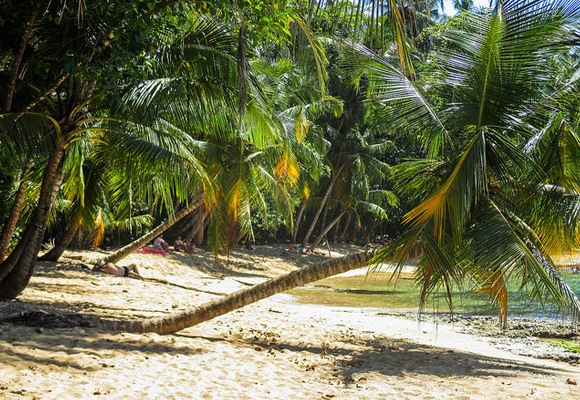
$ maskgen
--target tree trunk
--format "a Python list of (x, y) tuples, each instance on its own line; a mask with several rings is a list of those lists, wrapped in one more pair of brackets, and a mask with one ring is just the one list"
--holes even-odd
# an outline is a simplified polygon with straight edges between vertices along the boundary
[(101, 321), (104, 328), (109, 330), (141, 333), (146, 332), (155, 332), (159, 334), (169, 334), (196, 325), (245, 306), (278, 293), (360, 267), (364, 266), (377, 254), (378, 248), (370, 251), (353, 254), (339, 258), (331, 259), (316, 265), (308, 266), (281, 276), (239, 291), (199, 306), (194, 309), (162, 317), (153, 318), (144, 320), (118, 321), (105, 320)]
[(204, 235), (205, 229), (209, 223), (209, 215), (207, 211), (204, 206), (201, 210), (198, 223), (195, 230), (192, 235), (194, 243), (199, 246), (203, 245), (204, 239)]
[(336, 181), (341, 174), (347, 163), (344, 163), (338, 170), (332, 178), (319, 207), (312, 221), (308, 231), (305, 236), (303, 240), (302, 246), (307, 247), (311, 235), (322, 212), (327, 200), (330, 196), (334, 185)]
[(338, 240), (341, 242), (344, 242), (347, 234), (348, 233), (348, 229), (350, 225), (351, 221), (352, 214), (350, 212), (347, 217), (347, 220), (343, 229), (343, 231), (341, 235)]
[(33, 166), (33, 161), (29, 159), (29, 163), (23, 175), (24, 177), (21, 181), (18, 189), (15, 195), (15, 198), (9, 215), (3, 227), (0, 237), (0, 264), (3, 262), (7, 253), (9, 245), (19, 219), (24, 203), (26, 190), (25, 190), (28, 185), (28, 179), (26, 179), (26, 172)]
[(23, 34), (18, 51), (13, 61), (10, 75), (10, 79), (7, 86), (7, 92), (4, 101), (4, 111), (7, 113), (11, 111), (12, 101), (16, 86), (19, 71), (23, 56), (29, 41), (34, 31), (34, 28), (36, 17), (41, 6), (41, 2), (38, 2), (33, 9), (30, 19)]
[(45, 168), (39, 199), (31, 223), (27, 228), (24, 235), (8, 258), (0, 264), (0, 299), (11, 299), (17, 297), (27, 286), (34, 269), (37, 256), (40, 250), (45, 229), (50, 212), (63, 178), (63, 174), (59, 167), (65, 152), (63, 144), (57, 144), (56, 148), (51, 152)]
[(322, 216), (321, 227), (325, 227), (326, 225), (330, 206), (327, 204), (325, 207), (324, 212)]
[(310, 248), (311, 251), (315, 251), (313, 250), (319, 245), (322, 240), (330, 230), (342, 217), (346, 212), (346, 206), (345, 209), (327, 226), (323, 230), (315, 241)]
[(302, 217), (305, 210), (308, 200), (306, 197), (302, 202), (297, 215), (296, 218), (292, 235), (292, 243), (296, 243), (297, 236)]
[(115, 263), (124, 258), (139, 248), (144, 246), (187, 215), (194, 211), (196, 209), (203, 203), (203, 199), (200, 194), (196, 200), (192, 202), (188, 207), (181, 210), (171, 219), (163, 223), (148, 233), (129, 244), (102, 259), (106, 262), (111, 262)]
[(81, 226), (80, 220), (68, 227), (68, 228), (64, 235), (61, 239), (58, 244), (45, 254), (38, 259), (45, 261), (57, 261), (68, 247), (74, 237), (77, 233)]
[(334, 225), (334, 227), (333, 231), (331, 235), (332, 239), (332, 242), (336, 242), (338, 237), (338, 233), (340, 225), (340, 219), (339, 222)]

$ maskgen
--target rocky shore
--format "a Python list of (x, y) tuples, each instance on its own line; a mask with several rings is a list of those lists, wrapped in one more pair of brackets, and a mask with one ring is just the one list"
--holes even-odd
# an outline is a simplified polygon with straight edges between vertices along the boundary
[(507, 326), (503, 328), (497, 316), (475, 316), (425, 313), (420, 315), (417, 313), (387, 312), (382, 314), (403, 317), (421, 321), (439, 324), (452, 324), (459, 332), (491, 338), (490, 342), (498, 348), (520, 355), (543, 359), (550, 359), (565, 362), (576, 365), (580, 365), (580, 325), (570, 319), (558, 319), (510, 317), (507, 322)]

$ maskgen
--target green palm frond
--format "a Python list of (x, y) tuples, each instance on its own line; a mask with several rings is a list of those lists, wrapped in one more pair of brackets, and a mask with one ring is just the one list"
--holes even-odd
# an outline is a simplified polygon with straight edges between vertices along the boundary
[(345, 43), (349, 50), (345, 50), (344, 68), (351, 84), (357, 85), (363, 73), (367, 74), (369, 83), (369, 95), (373, 101), (385, 104), (391, 105), (396, 118), (394, 120), (395, 127), (405, 127), (405, 129), (414, 129), (425, 136), (424, 142), (429, 150), (430, 155), (435, 156), (441, 153), (444, 148), (452, 148), (453, 146), (446, 130), (436, 111), (431, 106), (416, 83), (411, 80), (391, 64), (387, 59), (372, 52), (363, 46), (357, 44)]

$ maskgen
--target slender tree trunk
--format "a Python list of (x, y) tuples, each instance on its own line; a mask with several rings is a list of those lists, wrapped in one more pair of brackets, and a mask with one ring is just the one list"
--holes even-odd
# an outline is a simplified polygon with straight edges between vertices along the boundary
[(33, 166), (33, 161), (29, 159), (29, 163), (23, 175), (24, 177), (21, 181), (18, 189), (15, 195), (15, 198), (8, 218), (4, 224), (0, 238), (0, 264), (3, 262), (6, 256), (11, 239), (19, 219), (24, 204), (26, 189), (28, 185), (28, 179), (26, 179), (26, 172)]
[(340, 258), (331, 259), (316, 265), (309, 266), (239, 291), (199, 306), (194, 309), (162, 317), (148, 319), (144, 320), (118, 321), (105, 320), (101, 321), (103, 327), (110, 330), (142, 333), (147, 332), (155, 332), (161, 334), (169, 334), (196, 325), (245, 306), (278, 293), (360, 267), (364, 266), (377, 254), (378, 248), (370, 251), (353, 254)]
[(296, 243), (297, 236), (302, 217), (305, 210), (308, 200), (306, 197), (302, 202), (297, 215), (295, 221), (294, 227), (292, 235), (292, 243)]
[(327, 204), (324, 209), (324, 212), (322, 216), (321, 226), (324, 227), (326, 226), (328, 216), (329, 208), (330, 208), (328, 204)]
[(341, 174), (346, 165), (344, 162), (332, 178), (330, 183), (326, 191), (319, 207), (312, 221), (308, 231), (305, 236), (302, 243), (302, 247), (307, 247), (311, 235), (322, 212), (327, 200), (330, 196), (334, 185), (336, 181)]
[(324, 228), (310, 248), (313, 252), (315, 248), (319, 245), (322, 240), (332, 228), (342, 217), (346, 212), (346, 207), (339, 215)]
[(63, 178), (63, 173), (60, 168), (60, 164), (65, 152), (63, 144), (57, 144), (56, 148), (52, 151), (46, 165), (38, 203), (31, 222), (24, 235), (8, 258), (0, 264), (0, 299), (9, 299), (17, 297), (26, 287), (33, 272), (37, 256), (40, 250), (45, 229), (50, 212)]
[(204, 199), (200, 196), (194, 201), (192, 201), (188, 207), (181, 210), (171, 219), (163, 223), (151, 231), (136, 240), (104, 258), (102, 259), (106, 262), (111, 262), (115, 263), (142, 247), (176, 223), (199, 207), (202, 203)]
[(207, 211), (204, 206), (204, 208), (202, 208), (200, 216), (196, 230), (193, 236), (193, 240), (196, 245), (202, 245), (204, 241), (204, 233), (206, 228), (209, 223), (209, 216)]
[[(335, 243), (338, 237), (338, 233), (340, 225), (340, 219), (339, 222), (335, 224), (331, 235), (333, 243), (334, 241)], [(343, 206), (342, 208), (344, 208)]]
[(18, 75), (22, 61), (22, 59), (28, 43), (33, 33), (36, 18), (42, 2), (37, 2), (33, 10), (29, 21), (22, 37), (19, 49), (13, 61), (10, 75), (10, 79), (8, 83), (6, 96), (4, 100), (4, 112), (10, 112), (12, 101), (16, 86)]
[(341, 235), (338, 240), (341, 242), (344, 242), (349, 228), (350, 226), (352, 214), (350, 213), (348, 213), (347, 218), (347, 220), (343, 229), (343, 231)]
[(307, 22), (309, 23), (311, 22), (314, 9), (314, 7), (316, 0), (310, 0), (309, 5), (309, 9), (307, 18)]
[(45, 261), (57, 261), (68, 247), (76, 234), (79, 230), (81, 226), (80, 220), (68, 227), (68, 228), (64, 235), (57, 245), (41, 257), (38, 259)]

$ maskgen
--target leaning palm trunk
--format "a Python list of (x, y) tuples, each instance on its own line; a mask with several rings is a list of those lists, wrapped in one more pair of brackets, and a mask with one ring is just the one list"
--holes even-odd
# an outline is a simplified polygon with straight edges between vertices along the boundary
[[(9, 245), (21, 214), (25, 199), (26, 189), (28, 185), (28, 179), (23, 178), (20, 183), (14, 199), (10, 213), (3, 227), (0, 237), (0, 263), (3, 262), (7, 253)], [(30, 159), (29, 164), (25, 170), (25, 173), (32, 167), (33, 163)]]
[(335, 183), (338, 178), (341, 174), (343, 169), (345, 168), (346, 164), (344, 163), (338, 170), (332, 178), (330, 183), (323, 197), (320, 205), (316, 213), (306, 234), (303, 240), (302, 246), (307, 248), (309, 239), (313, 232), (317, 222), (325, 206), (326, 202), (330, 196)]
[(351, 221), (352, 213), (348, 213), (346, 222), (345, 222), (342, 234), (341, 235), (338, 240), (340, 242), (344, 242), (350, 226)]
[(73, 239), (79, 230), (81, 226), (81, 221), (79, 220), (73, 223), (73, 225), (69, 226), (65, 234), (57, 245), (55, 245), (52, 249), (38, 259), (45, 261), (58, 261)]
[(65, 152), (64, 146), (60, 144), (52, 151), (46, 165), (40, 194), (33, 218), (20, 241), (7, 259), (0, 264), (0, 299), (11, 299), (17, 297), (27, 285), (34, 270), (35, 263), (40, 249), (49, 214), (63, 178), (63, 173), (59, 166)]
[(104, 258), (102, 260), (106, 262), (117, 262), (154, 239), (155, 238), (186, 216), (198, 208), (203, 202), (203, 198), (201, 194), (197, 200), (193, 201), (187, 208), (181, 210), (171, 219), (165, 222), (146, 234), (136, 240)]
[(311, 251), (315, 251), (313, 250), (319, 245), (321, 241), (327, 234), (332, 228), (333, 226), (337, 224), (346, 212), (347, 208), (345, 207), (343, 211), (329, 224), (323, 230), (315, 241), (310, 248)]
[(231, 294), (208, 303), (199, 306), (191, 310), (178, 313), (167, 316), (143, 320), (121, 321), (115, 321), (105, 320), (101, 322), (104, 327), (110, 330), (142, 333), (147, 332), (153, 332), (161, 334), (169, 334), (196, 325), (245, 306), (278, 293), (360, 267), (364, 266), (377, 254), (378, 248), (365, 252), (358, 253), (335, 259), (331, 259), (316, 265), (306, 267)]
[(296, 217), (293, 230), (292, 237), (292, 243), (296, 243), (297, 236), (301, 220), (307, 204), (308, 200), (307, 198), (304, 198), (302, 202)]

